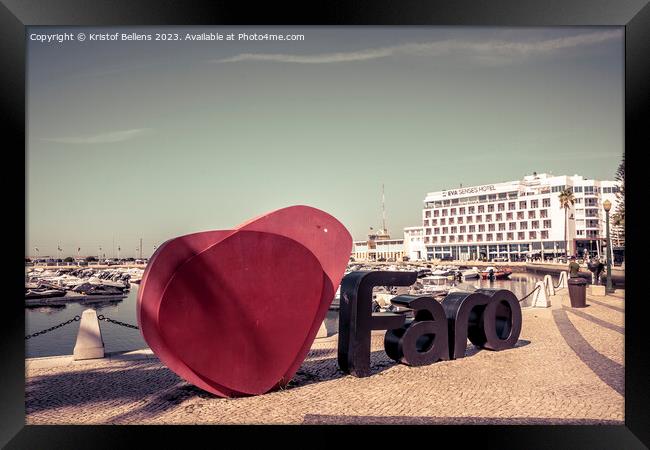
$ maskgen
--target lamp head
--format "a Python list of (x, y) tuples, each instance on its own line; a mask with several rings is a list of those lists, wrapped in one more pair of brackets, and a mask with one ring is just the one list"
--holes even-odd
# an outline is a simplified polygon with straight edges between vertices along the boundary
[(609, 200), (605, 200), (603, 203), (603, 207), (606, 212), (610, 211), (611, 207), (611, 202)]

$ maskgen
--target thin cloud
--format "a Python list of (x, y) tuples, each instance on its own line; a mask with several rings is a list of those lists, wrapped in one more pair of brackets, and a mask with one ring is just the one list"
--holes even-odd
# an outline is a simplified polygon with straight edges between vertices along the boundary
[(56, 138), (40, 138), (43, 141), (66, 144), (99, 144), (121, 142), (133, 139), (150, 133), (153, 129), (145, 128), (124, 130), (87, 136), (62, 137)]
[(517, 41), (497, 40), (479, 41), (459, 40), (455, 39), (421, 43), (410, 43), (394, 46), (375, 48), (350, 52), (323, 53), (310, 55), (283, 54), (244, 53), (213, 61), (218, 63), (249, 61), (265, 61), (306, 64), (322, 64), (369, 60), (399, 55), (430, 56), (436, 56), (452, 52), (468, 52), (472, 55), (479, 57), (511, 57), (553, 53), (561, 50), (600, 43), (614, 39), (620, 39), (622, 35), (620, 30), (611, 30), (550, 39), (524, 42)]

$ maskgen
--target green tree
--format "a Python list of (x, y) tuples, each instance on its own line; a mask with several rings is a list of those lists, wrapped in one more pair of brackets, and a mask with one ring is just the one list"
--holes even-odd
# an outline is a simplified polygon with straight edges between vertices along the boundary
[(571, 188), (564, 188), (559, 194), (560, 208), (564, 209), (565, 217), (565, 231), (564, 235), (566, 256), (569, 256), (568, 230), (568, 210), (574, 205), (576, 201), (575, 197)]
[(88, 262), (93, 262), (98, 260), (93, 256), (89, 256), (84, 259)]
[(67, 257), (62, 261), (67, 263), (70, 262), (74, 262), (74, 258), (73, 258), (69, 256)]

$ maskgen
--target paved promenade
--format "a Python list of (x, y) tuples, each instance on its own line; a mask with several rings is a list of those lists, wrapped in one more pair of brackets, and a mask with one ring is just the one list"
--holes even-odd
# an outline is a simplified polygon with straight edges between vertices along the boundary
[(41, 358), (26, 360), (26, 424), (407, 424), (622, 424), (624, 420), (624, 290), (605, 297), (588, 297), (588, 307), (576, 310), (570, 307), (565, 288), (553, 297), (551, 308), (524, 308), (522, 332), (517, 347), (501, 352), (479, 350), (469, 345), (466, 358), (419, 367), (410, 367), (394, 363), (383, 353), (383, 331), (373, 335), (372, 377), (358, 378), (341, 374), (336, 365), (336, 335), (317, 340), (302, 367), (286, 389), (260, 396), (234, 399), (217, 398), (189, 385), (166, 368), (147, 350), (112, 355), (106, 359), (74, 362), (69, 357)]

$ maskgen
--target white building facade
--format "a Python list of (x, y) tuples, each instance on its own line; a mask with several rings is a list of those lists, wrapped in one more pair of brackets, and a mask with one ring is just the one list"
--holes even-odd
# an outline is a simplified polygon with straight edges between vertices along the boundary
[[(534, 253), (546, 256), (560, 256), (566, 253), (583, 255), (586, 249), (590, 255), (601, 252), (601, 244), (605, 236), (605, 214), (601, 204), (607, 199), (612, 203), (610, 217), (616, 211), (619, 182), (588, 179), (578, 175), (570, 176), (555, 176), (547, 174), (532, 174), (520, 180), (433, 192), (426, 194), (422, 216), (422, 227), (409, 227), (404, 230), (404, 254), (415, 260), (419, 252), (423, 259), (438, 259), (449, 257), (457, 260), (505, 258), (510, 261), (521, 260)], [(559, 193), (569, 187), (575, 196), (575, 204), (566, 210), (560, 207)]]

